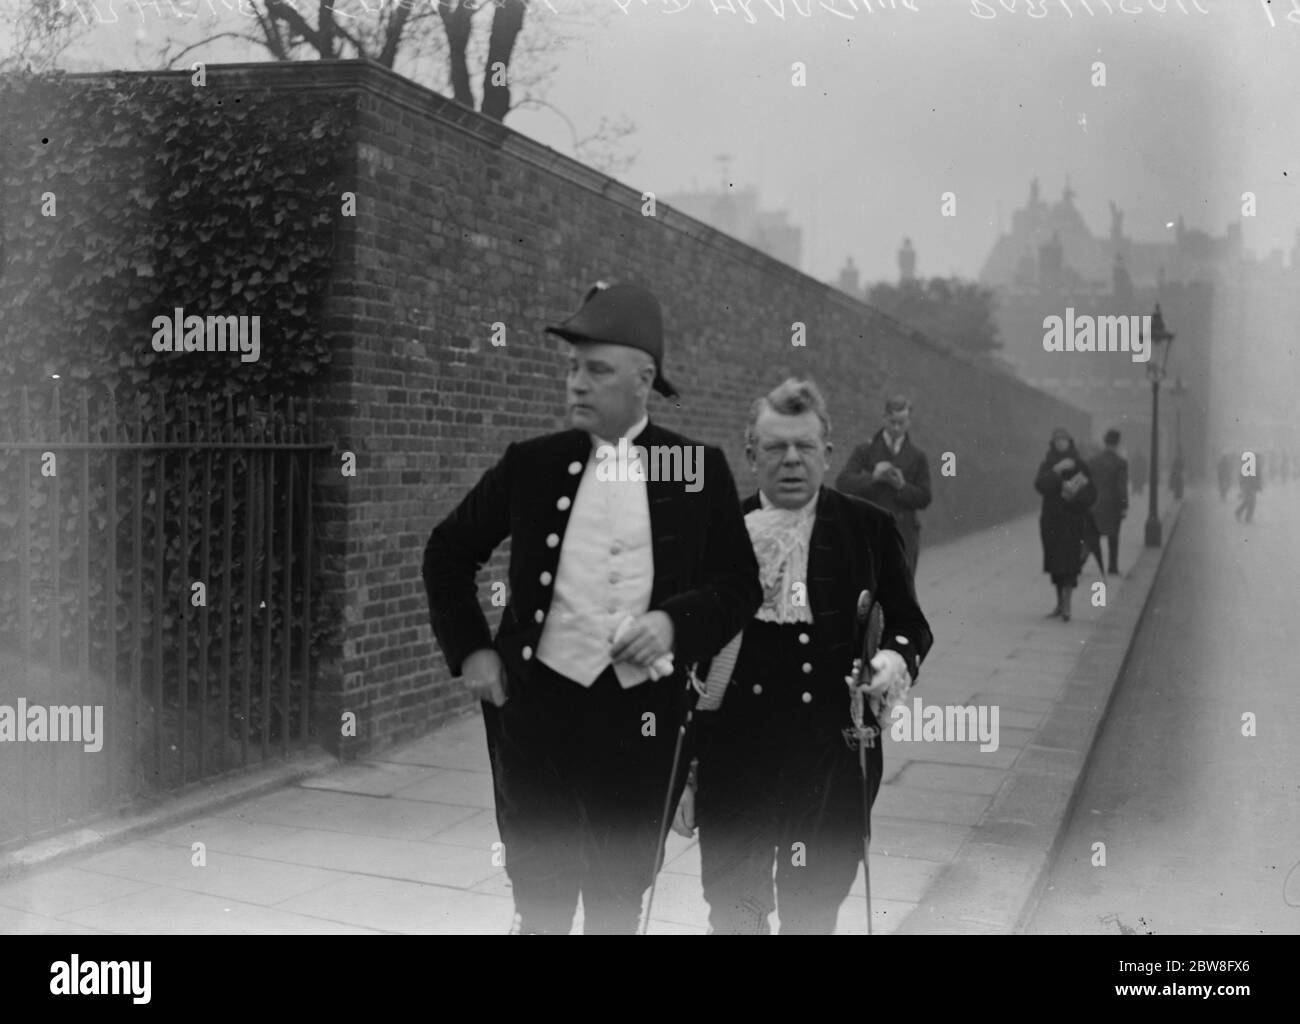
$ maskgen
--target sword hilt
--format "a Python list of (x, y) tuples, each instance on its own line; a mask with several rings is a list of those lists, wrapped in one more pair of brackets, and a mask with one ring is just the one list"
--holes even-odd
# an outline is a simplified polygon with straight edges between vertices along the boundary
[(847, 681), (850, 691), (850, 709), (852, 728), (844, 730), (845, 738), (851, 747), (873, 748), (880, 729), (865, 724), (866, 712), (866, 699), (862, 689), (862, 676), (874, 655), (883, 631), (883, 615), (874, 595), (864, 589), (859, 596), (857, 608), (858, 625), (861, 631), (861, 655), (855, 658)]

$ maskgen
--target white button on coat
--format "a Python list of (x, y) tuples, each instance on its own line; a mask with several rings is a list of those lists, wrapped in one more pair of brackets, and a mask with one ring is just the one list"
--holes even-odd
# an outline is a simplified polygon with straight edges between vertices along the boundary
[(522, 649), (522, 656), (525, 661), (531, 660), (533, 653), (531, 646), (524, 646)]
[(812, 671), (812, 667), (810, 663), (804, 663), (802, 666), (802, 672), (805, 674), (810, 674)]
[(535, 613), (534, 617), (536, 622), (540, 624), (544, 621), (545, 616), (544, 612), (539, 608)]
[(549, 548), (553, 548), (557, 547), (560, 541), (558, 534), (553, 533), (548, 535), (545, 542)]
[(799, 643), (805, 645), (810, 642), (810, 636), (806, 633), (800, 633), (798, 637)]
[(539, 579), (543, 586), (549, 586), (554, 578), (549, 571), (543, 571), (540, 576)]
[(562, 511), (569, 509), (571, 505), (571, 499), (567, 496), (561, 496), (557, 502), (557, 508)]
[(810, 692), (805, 691), (802, 695), (801, 700), (806, 704), (812, 702), (812, 696)]
[(568, 471), (570, 475), (576, 475), (582, 472), (583, 468), (582, 462), (574, 461), (568, 465)]
[(762, 691), (762, 686), (759, 684), (755, 684), (752, 688), (753, 694), (757, 695), (761, 695)]

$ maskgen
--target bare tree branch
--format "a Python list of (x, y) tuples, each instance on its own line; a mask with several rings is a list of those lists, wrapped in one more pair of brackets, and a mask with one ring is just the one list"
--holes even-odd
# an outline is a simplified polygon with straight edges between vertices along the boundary
[(59, 0), (6, 0), (0, 7), (0, 40), (13, 40), (8, 53), (0, 58), (0, 71), (25, 65), (38, 72), (54, 67), (64, 52), (92, 27), (82, 14), (80, 25), (74, 14)]
[[(302, 36), (317, 52), (320, 56), (328, 58), (336, 56), (332, 48), (332, 41), (310, 26), (298, 11), (281, 0), (264, 0), (265, 8), (270, 19), (283, 21), (295, 32)], [(326, 16), (325, 11), (329, 10), (329, 16), (332, 17), (331, 0), (321, 0), (322, 19)]]
[(241, 39), (254, 44), (265, 45), (265, 39), (238, 32), (222, 32), (202, 39), (184, 48), (168, 59), (162, 66), (169, 70), (188, 53), (221, 38), (232, 38)]
[[(286, 61), (311, 58), (332, 59), (354, 56), (370, 59), (407, 76), (445, 92), (449, 87), (455, 101), (501, 121), (514, 106), (514, 97), (540, 89), (559, 65), (555, 55), (568, 40), (557, 28), (562, 18), (532, 19), (523, 31), (529, 0), (386, 0), (377, 7), (364, 0), (366, 13), (353, 13), (342, 6), (343, 0), (244, 0), (255, 19), (244, 31), (228, 30), (228, 15), (213, 9), (215, 20), (202, 27), (214, 30), (195, 43), (169, 37), (155, 58), (160, 66), (173, 67), (206, 45), (236, 40), (262, 47), (273, 60)], [(494, 12), (486, 32), (475, 32), (475, 25), (487, 23), (476, 15), (491, 7)], [(475, 96), (472, 81), (481, 72), (484, 85), (481, 100)], [(25, 0), (29, 2), (60, 3), (68, 0)]]
[(635, 124), (624, 116), (613, 121), (602, 116), (594, 131), (585, 136), (579, 136), (574, 122), (563, 110), (548, 101), (529, 95), (514, 106), (515, 110), (533, 107), (546, 109), (557, 115), (569, 129), (572, 155), (577, 159), (604, 173), (615, 176), (627, 170), (636, 155), (621, 150), (624, 144), (636, 131)]

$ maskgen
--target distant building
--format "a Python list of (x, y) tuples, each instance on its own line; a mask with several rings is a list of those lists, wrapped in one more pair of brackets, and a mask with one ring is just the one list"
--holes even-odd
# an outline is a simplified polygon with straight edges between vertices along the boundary
[(841, 290), (856, 297), (861, 297), (861, 290), (860, 274), (854, 263), (853, 258), (849, 255), (845, 266), (841, 269), (837, 283), (837, 287)]
[[(849, 256), (840, 271), (837, 279), (833, 282), (834, 286), (864, 302), (871, 285), (862, 282), (859, 271), (854, 262), (853, 257)], [(910, 238), (905, 238), (897, 254), (899, 273), (899, 285), (916, 280), (915, 272), (917, 255)]]
[[(1241, 402), (1267, 388), (1266, 377), (1246, 359), (1244, 328), (1249, 322), (1295, 323), (1292, 314), (1300, 271), (1300, 231), (1289, 269), (1283, 267), (1280, 252), (1261, 262), (1243, 252), (1241, 224), (1230, 224), (1221, 238), (1187, 227), (1180, 216), (1172, 241), (1142, 242), (1124, 236), (1122, 212), (1112, 203), (1108, 236), (1094, 236), (1074, 204), (1075, 193), (1067, 180), (1060, 202), (1043, 203), (1036, 179), (1031, 183), (1028, 204), (1014, 213), (1011, 231), (998, 237), (981, 270), (980, 281), (998, 292), (996, 314), (1005, 357), (1025, 381), (1091, 412), (1099, 433), (1112, 425), (1122, 431), (1128, 452), (1149, 448), (1151, 396), (1146, 364), (1133, 363), (1129, 353), (1047, 352), (1043, 348), (1044, 318), (1074, 310), (1075, 316), (1146, 315), (1159, 301), (1168, 328), (1177, 334), (1168, 363), (1168, 383), (1180, 374), (1188, 389), (1182, 401), (1182, 442), (1189, 473), (1200, 476), (1213, 446), (1229, 431), (1218, 421), (1241, 412)], [(1167, 391), (1162, 392), (1161, 474), (1164, 478), (1174, 446), (1172, 404)]]
[[(875, 286), (886, 282), (863, 282), (852, 256), (848, 256), (836, 279), (825, 282), (866, 305), (872, 305), (871, 294)], [(922, 284), (916, 274), (917, 253), (910, 239), (906, 237), (897, 252), (899, 276), (897, 284), (899, 292), (907, 291), (904, 286), (912, 284), (919, 290)], [(1017, 368), (1004, 357), (998, 349), (979, 354), (985, 367), (1012, 377), (1018, 376)], [(902, 321), (910, 328), (927, 337), (932, 343), (958, 351), (963, 350), (951, 338), (918, 328), (913, 324), (907, 324), (907, 317), (887, 308), (880, 308), (881, 311)]]
[(898, 252), (899, 278), (900, 284), (915, 280), (916, 254), (910, 238), (905, 238), (902, 246)]
[(1132, 281), (1139, 288), (1155, 287), (1162, 277), (1169, 282), (1213, 281), (1224, 269), (1243, 258), (1241, 224), (1229, 224), (1223, 237), (1216, 238), (1198, 229), (1187, 229), (1181, 215), (1176, 223), (1174, 241), (1142, 242), (1127, 238), (1123, 232), (1123, 212), (1112, 202), (1110, 206), (1111, 222), (1107, 237), (1095, 237), (1074, 205), (1075, 192), (1067, 179), (1060, 201), (1051, 205), (1041, 200), (1036, 178), (1031, 182), (1028, 205), (1014, 212), (1011, 231), (1000, 236), (986, 260), (980, 274), (980, 283), (994, 287), (1105, 287), (1110, 283), (1115, 259), (1120, 256)]
[(719, 191), (700, 191), (661, 195), (660, 199), (666, 204), (795, 268), (802, 270), (802, 229), (790, 223), (786, 211), (760, 209), (757, 189), (750, 188)]

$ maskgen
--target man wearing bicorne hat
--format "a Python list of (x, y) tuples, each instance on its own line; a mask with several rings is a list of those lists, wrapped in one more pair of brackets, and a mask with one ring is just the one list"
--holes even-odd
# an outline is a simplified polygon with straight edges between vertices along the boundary
[(699, 821), (702, 886), (713, 934), (766, 934), (775, 908), (783, 934), (831, 933), (862, 859), (866, 809), (876, 798), (882, 767), (881, 743), (869, 749), (867, 778), (845, 731), (853, 728), (847, 679), (862, 648), (862, 595), (873, 596), (883, 610), (884, 629), (879, 650), (863, 670), (864, 724), (878, 727), (914, 681), (933, 638), (919, 605), (895, 518), (885, 509), (822, 485), (831, 452), (829, 420), (822, 397), (813, 382), (789, 379), (753, 405), (745, 449), (760, 490), (744, 503), (745, 524), (759, 562), (764, 602), (743, 630), (709, 665), (700, 703), (696, 769), (679, 805), (674, 829), (688, 836)]
[[(433, 630), (452, 672), (483, 702), (498, 822), (516, 907), (515, 933), (568, 933), (581, 893), (586, 933), (632, 933), (652, 874), (689, 666), (711, 656), (744, 625), (762, 597), (732, 475), (723, 454), (648, 421), (648, 392), (676, 395), (663, 376), (662, 313), (655, 295), (638, 285), (599, 283), (568, 322), (545, 330), (569, 342), (567, 401), (571, 429), (512, 444), (453, 512), (431, 532), (422, 563)], [(600, 460), (622, 440), (637, 464), (659, 446), (703, 451), (702, 476), (690, 486), (641, 469), (610, 475), (595, 472)], [(509, 598), (494, 642), (476, 595), (475, 574), (505, 539), (510, 538)]]

